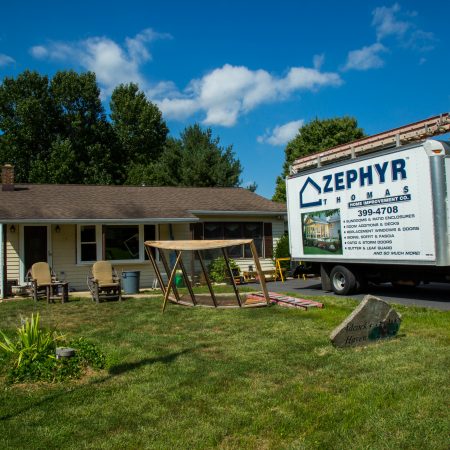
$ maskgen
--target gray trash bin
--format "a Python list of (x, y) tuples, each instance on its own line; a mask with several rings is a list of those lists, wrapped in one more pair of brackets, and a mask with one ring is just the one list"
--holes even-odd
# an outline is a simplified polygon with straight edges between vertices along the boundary
[(123, 271), (122, 274), (122, 288), (125, 294), (134, 294), (139, 293), (140, 279), (140, 271)]

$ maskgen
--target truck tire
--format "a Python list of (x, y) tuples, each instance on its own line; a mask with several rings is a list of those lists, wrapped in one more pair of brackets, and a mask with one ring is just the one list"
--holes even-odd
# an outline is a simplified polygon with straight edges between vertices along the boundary
[(337, 265), (333, 267), (330, 274), (331, 284), (333, 290), (335, 294), (340, 295), (345, 295), (349, 294), (353, 292), (356, 286), (356, 278), (354, 274), (350, 270), (344, 266)]

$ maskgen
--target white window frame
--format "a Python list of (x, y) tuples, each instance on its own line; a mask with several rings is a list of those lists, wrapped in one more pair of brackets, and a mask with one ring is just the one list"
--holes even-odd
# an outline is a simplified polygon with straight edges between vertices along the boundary
[[(126, 223), (110, 223), (106, 224), (77, 224), (77, 265), (91, 265), (96, 261), (81, 261), (81, 226), (96, 226), (96, 253), (97, 261), (103, 260), (103, 250), (102, 227), (110, 225), (113, 226), (138, 226), (139, 240), (139, 258), (135, 259), (119, 260), (109, 260), (114, 264), (141, 264), (149, 262), (145, 259), (144, 236), (144, 224)], [(158, 239), (159, 227), (155, 224), (147, 224), (155, 226), (155, 239)], [(157, 253), (157, 259), (159, 259), (159, 255)]]

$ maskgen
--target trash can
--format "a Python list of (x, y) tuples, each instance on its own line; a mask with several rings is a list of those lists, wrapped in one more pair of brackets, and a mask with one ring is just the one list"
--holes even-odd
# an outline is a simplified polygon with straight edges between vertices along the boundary
[(123, 271), (122, 274), (122, 287), (125, 294), (134, 294), (139, 293), (140, 279), (140, 271)]

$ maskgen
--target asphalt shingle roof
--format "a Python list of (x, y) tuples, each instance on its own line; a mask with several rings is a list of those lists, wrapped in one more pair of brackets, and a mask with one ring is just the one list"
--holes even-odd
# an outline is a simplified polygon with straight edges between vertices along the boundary
[(16, 186), (14, 191), (0, 191), (0, 221), (43, 220), (76, 220), (137, 219), (196, 219), (195, 211), (206, 211), (253, 212), (286, 214), (286, 208), (284, 204), (273, 202), (244, 188), (211, 188), (155, 187), (76, 185), (21, 184)]

